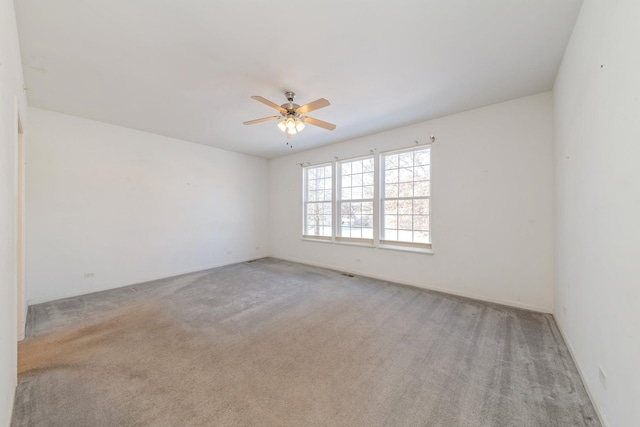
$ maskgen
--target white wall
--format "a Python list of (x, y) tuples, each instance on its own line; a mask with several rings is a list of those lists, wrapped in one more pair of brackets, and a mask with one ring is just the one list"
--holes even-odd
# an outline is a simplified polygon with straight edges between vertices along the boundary
[(27, 298), (33, 303), (195, 271), (267, 255), (268, 169), (267, 160), (39, 109), (30, 108), (30, 137), (27, 153)]
[(16, 102), (24, 125), (26, 126), (26, 100), (23, 89), (22, 71), (13, 3), (9, 0), (0, 0), (0, 7), (0, 426), (9, 426), (12, 411), (16, 378), (18, 325), (17, 316), (17, 299), (15, 265), (16, 253), (15, 246), (16, 224), (15, 212), (16, 206), (16, 155), (17, 121)]
[[(552, 123), (552, 100), (550, 92), (462, 113), (281, 158), (270, 160), (270, 230), (271, 254), (275, 257), (309, 263), (497, 302), (544, 311), (551, 311), (553, 294)], [(305, 241), (301, 240), (301, 212), (302, 190), (300, 162), (318, 163), (333, 160), (335, 155), (342, 158), (368, 154), (370, 149), (381, 151), (415, 145), (414, 141), (427, 142), (431, 133), (438, 138), (432, 149), (432, 222), (434, 255), (423, 254)]]
[[(585, 0), (554, 87), (554, 122), (556, 191), (555, 200), (557, 224), (555, 244), (556, 252), (556, 298), (554, 312), (603, 420), (612, 426), (640, 426), (640, 109), (640, 2), (636, 0)], [(606, 387), (600, 379), (599, 367), (606, 372)]]

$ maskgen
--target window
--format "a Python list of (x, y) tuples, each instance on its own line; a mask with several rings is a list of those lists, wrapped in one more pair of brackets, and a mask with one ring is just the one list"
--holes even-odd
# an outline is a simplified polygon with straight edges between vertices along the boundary
[(339, 189), (338, 198), (338, 214), (339, 218), (338, 237), (343, 240), (356, 239), (365, 239), (373, 242), (373, 223), (374, 177), (374, 157), (369, 157), (353, 160), (338, 162), (339, 180), (337, 185)]
[(333, 194), (332, 165), (330, 164), (304, 168), (304, 226), (303, 235), (318, 238), (332, 238), (333, 201)]
[(382, 227), (380, 241), (384, 244), (400, 244), (410, 246), (430, 246), (430, 205), (430, 147), (381, 154), (381, 170), (382, 182), (381, 199)]
[(366, 156), (303, 168), (304, 184), (304, 224), (303, 237), (348, 243), (363, 244), (378, 247), (410, 247), (425, 251), (431, 248), (430, 211), (430, 146), (419, 147), (383, 153), (378, 156)]

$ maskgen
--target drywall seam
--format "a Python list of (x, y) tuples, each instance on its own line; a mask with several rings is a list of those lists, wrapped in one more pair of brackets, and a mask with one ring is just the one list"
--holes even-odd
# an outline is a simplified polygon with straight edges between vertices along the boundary
[(526, 310), (549, 314), (553, 313), (552, 309), (530, 305), (508, 300), (497, 299), (489, 298), (469, 293), (453, 291), (449, 289), (426, 285), (421, 283), (403, 280), (399, 280), (395, 278), (368, 274), (355, 270), (338, 268), (335, 266), (319, 263), (309, 262), (305, 260), (301, 260), (285, 257), (275, 256), (272, 258), (328, 269), (380, 280), (437, 292), (445, 294), (457, 296), (485, 302), (493, 303)]
[(561, 325), (556, 318), (554, 314), (554, 320), (567, 347), (569, 351), (571, 357), (578, 371), (579, 375), (598, 416), (601, 423), (604, 427), (610, 427), (609, 423), (595, 396), (595, 394), (591, 392), (590, 384), (586, 375), (585, 375), (581, 366), (574, 354), (574, 352), (570, 342), (565, 335)]

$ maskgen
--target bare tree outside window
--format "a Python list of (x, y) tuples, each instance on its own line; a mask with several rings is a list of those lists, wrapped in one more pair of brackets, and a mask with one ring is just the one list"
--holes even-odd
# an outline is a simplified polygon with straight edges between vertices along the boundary
[(420, 148), (382, 155), (381, 163), (383, 170), (383, 188), (381, 196), (382, 214), (382, 227), (381, 240), (393, 242), (403, 242), (419, 244), (430, 244), (430, 238), (430, 148), (425, 146)]
[(339, 162), (338, 167), (340, 177), (338, 186), (339, 190), (339, 198), (338, 207), (340, 224), (339, 225), (339, 237), (373, 240), (373, 221), (374, 177), (374, 157), (369, 157), (352, 160)]
[(382, 153), (377, 156), (370, 155), (313, 166), (304, 167), (304, 224), (303, 237), (397, 249), (431, 252), (430, 204), (431, 200), (431, 146), (421, 146)]
[(333, 198), (332, 171), (332, 166), (329, 164), (312, 167), (308, 167), (304, 169), (305, 186), (305, 194), (304, 235), (316, 237), (332, 237)]

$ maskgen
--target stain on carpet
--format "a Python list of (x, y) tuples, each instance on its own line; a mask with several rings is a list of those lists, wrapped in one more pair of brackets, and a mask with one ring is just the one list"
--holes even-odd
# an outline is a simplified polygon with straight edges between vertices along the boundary
[(600, 426), (552, 316), (455, 297), (361, 277), (347, 278), (337, 272), (271, 259), (263, 259), (156, 282), (101, 293), (34, 306), (28, 315), (32, 333), (19, 347), (19, 380), (12, 426), (350, 426)]

